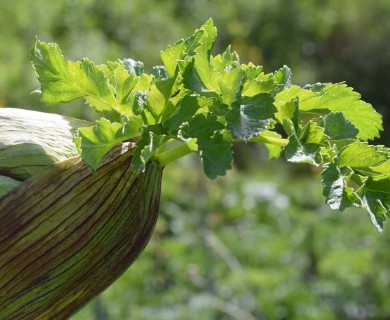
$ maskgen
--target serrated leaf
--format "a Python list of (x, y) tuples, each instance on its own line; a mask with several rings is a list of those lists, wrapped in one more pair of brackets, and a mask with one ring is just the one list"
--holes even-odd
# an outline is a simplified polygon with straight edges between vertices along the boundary
[(186, 88), (196, 92), (203, 93), (208, 93), (213, 91), (209, 90), (205, 84), (203, 82), (198, 72), (198, 70), (195, 66), (195, 60), (190, 61), (192, 62), (181, 62), (180, 64), (182, 69), (184, 70), (182, 74), (183, 78), (183, 83), (185, 87)]
[(155, 124), (160, 122), (164, 112), (166, 110), (166, 106), (169, 100), (175, 80), (176, 79), (172, 78), (164, 81), (157, 81), (152, 84), (146, 98), (146, 103), (145, 108), (146, 106), (148, 112), (152, 115), (154, 121), (153, 122), (149, 120), (148, 124)]
[(184, 122), (189, 122), (199, 109), (206, 107), (213, 104), (215, 102), (211, 99), (207, 99), (199, 96), (192, 95), (192, 96), (187, 95), (177, 104), (173, 113), (163, 124), (166, 129), (170, 132), (174, 133)]
[(131, 93), (128, 98), (127, 103), (131, 106), (133, 114), (141, 116), (146, 124), (155, 123), (155, 115), (149, 111), (147, 102), (149, 91), (152, 85), (153, 77), (147, 74), (143, 74), (139, 77), (137, 77), (137, 81)]
[(320, 149), (318, 145), (304, 145), (297, 137), (295, 133), (289, 137), (289, 142), (285, 148), (285, 157), (289, 162), (304, 163), (313, 164), (311, 165), (319, 166), (322, 161), (321, 157), (319, 153)]
[(199, 29), (204, 31), (200, 40), (201, 44), (197, 49), (198, 54), (194, 57), (194, 66), (196, 69), (197, 73), (207, 89), (213, 89), (214, 85), (214, 80), (210, 68), (210, 54), (215, 42), (217, 34), (217, 29), (214, 27), (212, 19), (210, 19)]
[[(297, 131), (298, 131), (299, 127), (299, 113), (298, 100), (296, 99), (292, 99), (291, 101), (281, 104), (279, 104), (277, 111), (275, 114), (275, 118), (283, 125), (284, 129), (288, 135), (292, 135), (292, 130)], [(290, 124), (290, 122), (292, 124), (292, 128)], [(289, 121), (285, 122), (287, 121), (285, 120), (291, 120)]]
[(383, 228), (383, 224), (387, 219), (390, 207), (390, 177), (369, 177), (366, 182), (363, 190), (363, 201), (365, 206), (366, 206), (371, 219), (378, 232), (382, 232)]
[(291, 87), (292, 81), (292, 74), (291, 70), (288, 66), (284, 65), (284, 66), (274, 73), (273, 77), (274, 81), (277, 85), (277, 92), (280, 92), (290, 87)]
[(324, 135), (324, 129), (315, 122), (313, 121), (312, 121), (308, 123), (300, 130), (300, 134), (299, 137), (302, 142), (307, 145), (312, 144), (321, 145), (325, 145), (327, 140), (325, 136)]
[(227, 113), (226, 117), (227, 123), (228, 121), (227, 127), (231, 132), (233, 138), (247, 141), (261, 132), (267, 129), (271, 121), (274, 117), (274, 114), (277, 110), (273, 103), (273, 98), (267, 94), (260, 94), (253, 97), (242, 97), (239, 107), (235, 107)]
[(353, 189), (347, 186), (347, 177), (350, 172), (342, 174), (340, 170), (335, 163), (330, 163), (321, 173), (323, 185), (323, 193), (326, 198), (326, 202), (330, 207), (331, 209), (343, 211), (346, 208), (353, 206), (357, 207), (361, 205), (361, 201)]
[(154, 153), (161, 145), (165, 141), (166, 137), (166, 132), (162, 125), (158, 124), (156, 125), (150, 125), (144, 128), (140, 138), (136, 144), (136, 149), (133, 155), (132, 164), (133, 169), (138, 173), (142, 173), (145, 169), (146, 163), (151, 159)]
[(224, 125), (220, 122), (218, 120), (217, 116), (201, 114), (196, 114), (186, 125), (186, 126), (181, 129), (183, 136), (187, 138), (197, 138), (201, 137), (206, 138), (212, 137), (216, 131), (224, 128)]
[(174, 45), (170, 46), (159, 54), (163, 62), (169, 77), (174, 77), (176, 70), (179, 61), (190, 61), (197, 53), (197, 48), (202, 44), (201, 41), (203, 35), (205, 31), (201, 29), (196, 30), (194, 34), (186, 39), (182, 39), (176, 42)]
[(114, 89), (116, 99), (120, 109), (120, 112), (128, 115), (132, 115), (131, 105), (129, 102), (130, 96), (135, 86), (137, 85), (138, 79), (134, 74), (130, 74), (123, 65), (123, 61), (119, 61), (115, 62), (108, 62), (107, 66), (110, 71), (109, 75), (106, 71), (106, 75), (110, 83)]
[(370, 174), (375, 175), (379, 175), (390, 176), (390, 160), (388, 160), (376, 166), (370, 166), (369, 169)]
[(222, 176), (226, 174), (226, 171), (231, 169), (233, 160), (231, 147), (231, 143), (224, 140), (222, 135), (217, 134), (212, 138), (201, 137), (197, 138), (197, 142), (199, 155), (202, 161), (204, 171), (207, 177), (214, 179), (218, 176)]
[(220, 73), (224, 73), (226, 71), (231, 70), (239, 65), (239, 62), (238, 57), (236, 53), (231, 51), (231, 46), (228, 46), (224, 53), (216, 55), (217, 56), (210, 56), (210, 65), (213, 70)]
[(304, 163), (308, 163), (313, 165), (318, 166), (322, 163), (322, 156), (320, 151), (322, 146), (324, 142), (324, 135), (323, 133), (324, 129), (318, 126), (314, 122), (310, 122), (303, 128), (299, 138), (296, 133), (292, 134), (289, 138), (289, 142), (285, 148), (285, 153), (286, 159), (290, 162)]
[(237, 100), (237, 95), (241, 92), (244, 76), (244, 72), (239, 68), (233, 68), (235, 69), (225, 71), (221, 76), (216, 79), (216, 82), (218, 86), (217, 92), (221, 94), (222, 102), (229, 106), (233, 103), (233, 102)]
[(359, 131), (349, 120), (345, 119), (343, 113), (339, 112), (332, 112), (325, 116), (323, 120), (325, 132), (326, 135), (332, 140), (355, 139)]
[(100, 120), (96, 121), (96, 125), (91, 127), (79, 128), (78, 131), (78, 137), (75, 138), (75, 142), (83, 160), (94, 170), (95, 170), (97, 166), (106, 153), (115, 145), (125, 140), (130, 139), (139, 135), (139, 131), (142, 124), (141, 117), (131, 116), (129, 117), (122, 117), (122, 122), (120, 123), (115, 122), (113, 123), (105, 118), (101, 118)]
[(99, 111), (108, 111), (117, 110), (116, 101), (104, 73), (95, 66), (93, 62), (87, 59), (75, 62), (66, 62), (60, 50), (56, 44), (47, 44), (37, 40), (34, 48), (31, 53), (30, 58), (41, 85), (42, 101), (48, 104), (52, 104), (65, 103), (81, 97), (85, 98), (86, 102)]
[(372, 146), (366, 143), (362, 142), (356, 142), (346, 146), (340, 151), (338, 156), (339, 162), (340, 167), (348, 166), (354, 169), (367, 169), (373, 166), (377, 166), (383, 163), (389, 159), (389, 154), (387, 150), (382, 147)]
[(349, 120), (359, 131), (357, 137), (362, 140), (368, 140), (379, 136), (379, 131), (383, 129), (381, 115), (374, 110), (371, 105), (361, 100), (360, 94), (344, 84), (323, 84), (311, 87), (306, 89), (295, 86), (281, 92), (275, 98), (277, 101), (286, 102), (298, 97), (300, 110), (310, 112), (322, 114), (326, 114), (331, 111), (338, 112), (342, 112), (345, 118)]

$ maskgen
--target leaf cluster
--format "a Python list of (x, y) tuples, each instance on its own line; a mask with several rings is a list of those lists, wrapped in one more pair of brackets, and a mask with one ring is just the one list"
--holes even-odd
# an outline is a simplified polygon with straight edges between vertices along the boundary
[(228, 47), (223, 53), (215, 55), (211, 54), (218, 32), (210, 19), (189, 38), (178, 41), (161, 52), (162, 65), (153, 67), (150, 74), (145, 73), (142, 62), (126, 59), (96, 65), (87, 58), (80, 61), (66, 61), (57, 45), (36, 40), (31, 56), (32, 63), (41, 85), (42, 100), (49, 104), (65, 103), (83, 97), (86, 103), (103, 114), (93, 127), (79, 128), (75, 141), (82, 158), (94, 169), (108, 150), (118, 143), (128, 140), (136, 141), (137, 148), (131, 165), (138, 173), (143, 171), (148, 160), (158, 161), (163, 166), (189, 153), (195, 153), (200, 157), (206, 175), (213, 179), (226, 173), (232, 166), (232, 143), (237, 141), (265, 143), (272, 157), (279, 157), (282, 151), (288, 161), (323, 167), (322, 176), (326, 201), (333, 209), (343, 210), (348, 207), (366, 207), (377, 230), (381, 231), (390, 206), (390, 152), (386, 147), (369, 145), (367, 141), (379, 136), (382, 125), (381, 116), (352, 89), (343, 83), (319, 83), (302, 87), (292, 84), (292, 72), (286, 65), (273, 73), (264, 73), (262, 66), (241, 63), (238, 55)]

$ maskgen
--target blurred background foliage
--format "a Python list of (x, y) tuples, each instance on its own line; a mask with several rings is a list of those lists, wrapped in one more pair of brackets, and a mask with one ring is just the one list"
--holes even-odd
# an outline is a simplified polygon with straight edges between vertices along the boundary
[[(160, 219), (150, 244), (132, 267), (102, 295), (71, 319), (81, 319), (146, 319), (389, 319), (390, 305), (386, 302), (390, 284), (389, 226), (382, 235), (378, 235), (364, 212), (356, 209), (341, 213), (332, 212), (324, 205), (318, 172), (305, 166), (287, 166), (283, 160), (267, 161), (264, 149), (249, 145), (236, 147), (236, 168), (225, 177), (210, 182), (202, 177), (198, 160), (189, 157), (166, 168), (164, 180)], [(63, 1), (35, 0), (0, 1), (0, 106), (33, 109), (91, 119), (97, 117), (79, 101), (59, 106), (46, 106), (40, 103), (38, 94), (31, 94), (39, 85), (32, 70), (28, 57), (36, 36), (41, 40), (58, 43), (67, 59), (80, 59), (86, 56), (98, 63), (129, 57), (144, 62), (147, 72), (154, 65), (161, 64), (158, 53), (168, 45), (190, 34), (211, 16), (220, 32), (214, 53), (222, 52), (230, 43), (244, 63), (251, 61), (271, 72), (285, 64), (292, 68), (294, 82), (301, 85), (317, 82), (347, 82), (383, 115), (385, 131), (380, 142), (387, 145), (390, 138), (390, 91), (388, 87), (390, 80), (390, 2), (386, 0), (367, 1), (363, 0), (214, 0), (131, 0), (67, 0)]]

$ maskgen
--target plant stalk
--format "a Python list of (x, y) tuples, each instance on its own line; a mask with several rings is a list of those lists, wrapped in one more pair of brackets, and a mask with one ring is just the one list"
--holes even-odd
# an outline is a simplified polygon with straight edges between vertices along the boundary
[[(188, 147), (187, 143), (184, 143), (169, 150), (159, 153), (156, 157), (156, 161), (163, 167), (170, 163), (175, 161), (193, 152), (193, 150)], [(257, 136), (250, 139), (249, 142), (252, 142), (268, 144), (284, 147), (288, 144), (288, 139), (261, 136)], [(241, 140), (234, 140), (230, 134), (224, 134), (224, 140), (232, 142), (238, 142)]]

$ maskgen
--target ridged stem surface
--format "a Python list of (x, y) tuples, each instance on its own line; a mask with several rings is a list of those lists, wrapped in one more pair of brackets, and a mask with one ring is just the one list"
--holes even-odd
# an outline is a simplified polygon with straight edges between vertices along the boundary
[(146, 245), (151, 235), (157, 219), (161, 187), (162, 168), (156, 163), (150, 162), (143, 174), (137, 175), (130, 167), (133, 144), (125, 143), (112, 149), (94, 174), (79, 158), (72, 158), (62, 162), (27, 180), (18, 187), (0, 199), (0, 319), (64, 319), (106, 288), (125, 271)]

